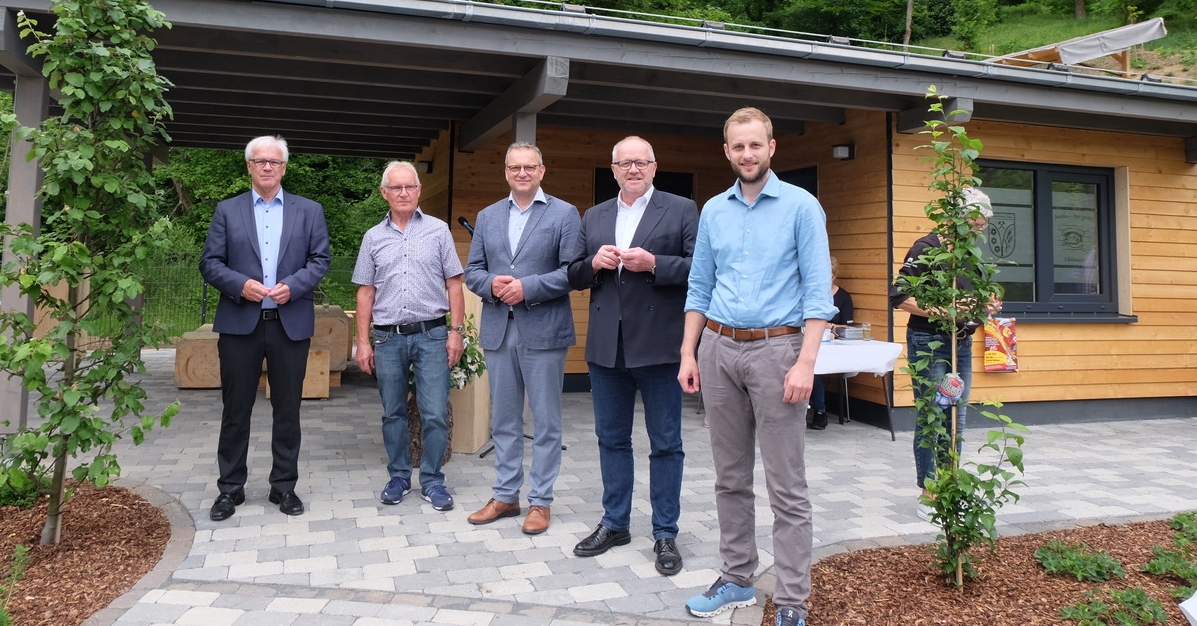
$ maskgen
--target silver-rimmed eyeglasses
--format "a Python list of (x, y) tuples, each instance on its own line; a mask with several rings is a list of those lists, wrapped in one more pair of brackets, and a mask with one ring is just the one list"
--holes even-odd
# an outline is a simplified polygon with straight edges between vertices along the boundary
[(254, 159), (249, 159), (248, 162), (251, 163), (257, 167), (264, 167), (268, 165), (273, 168), (277, 168), (285, 164), (287, 162), (281, 160), (256, 158)]
[(404, 193), (402, 192), (412, 193), (416, 192), (421, 186), (417, 184), (418, 185), (390, 185), (384, 186), (384, 189), (397, 193)]
[(539, 164), (535, 164), (533, 165), (509, 165), (505, 166), (508, 172), (514, 175), (519, 174), (522, 172), (534, 173), (540, 169), (541, 165)]
[(656, 161), (651, 160), (625, 160), (621, 161), (611, 163), (623, 171), (629, 171), (634, 165), (638, 170), (643, 170)]

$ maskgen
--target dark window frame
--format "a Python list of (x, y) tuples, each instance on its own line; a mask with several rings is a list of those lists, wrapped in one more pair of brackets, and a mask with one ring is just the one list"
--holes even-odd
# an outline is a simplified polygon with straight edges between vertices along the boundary
[[(986, 168), (1029, 171), (1032, 176), (1033, 227), (1034, 231), (1034, 281), (1036, 286), (1035, 301), (1004, 301), (1002, 314), (1023, 318), (1059, 321), (1134, 321), (1132, 316), (1119, 316), (1117, 224), (1117, 209), (1115, 194), (1116, 175), (1113, 168), (1109, 168), (986, 159), (978, 159), (977, 164), (983, 181)], [(1099, 286), (1097, 294), (1057, 293), (1055, 279), (1054, 224), (1052, 218), (1053, 184), (1057, 182), (1091, 184), (1097, 187), (1097, 223)]]

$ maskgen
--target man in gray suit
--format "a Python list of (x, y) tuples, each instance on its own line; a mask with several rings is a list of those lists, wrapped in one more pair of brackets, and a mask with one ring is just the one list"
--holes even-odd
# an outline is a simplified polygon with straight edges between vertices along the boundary
[(491, 393), (491, 433), (495, 447), (495, 480), (492, 497), (484, 507), (467, 517), (471, 524), (486, 524), (520, 514), (519, 493), (523, 483), (523, 409), (526, 390), (534, 421), (533, 456), (530, 472), (529, 511), (522, 528), (525, 534), (538, 534), (548, 530), (554, 483), (559, 471), (561, 456), (561, 396), (567, 348), (576, 342), (566, 269), (573, 255), (580, 219), (577, 207), (544, 193), (540, 186), (545, 170), (540, 150), (530, 143), (516, 142), (508, 148), (505, 158), (505, 173), (511, 195), (479, 212), (465, 272), (466, 286), (483, 300), (479, 342), (485, 353)]
[(315, 334), (313, 292), (330, 265), (329, 237), (321, 204), (283, 191), (281, 185), (288, 159), (287, 143), (281, 137), (265, 136), (251, 140), (244, 151), (252, 190), (217, 204), (199, 265), (202, 276), (220, 292), (213, 328), (217, 332), (223, 407), (218, 449), (218, 493), (209, 515), (215, 522), (229, 518), (244, 501), (251, 414), (256, 398), (264, 358), (267, 363), (273, 413), (272, 445), (273, 465), (269, 477), (269, 500), (287, 515), (301, 515), (305, 508), (294, 490), (298, 477), (297, 463), (301, 440), (299, 416), (310, 338)]
[(686, 288), (697, 229), (698, 211), (694, 201), (653, 188), (657, 165), (651, 144), (634, 135), (617, 143), (612, 152), (612, 171), (621, 189), (617, 197), (588, 209), (583, 218), (575, 257), (568, 270), (571, 287), (590, 290), (589, 323), (586, 347), (602, 473), (604, 515), (596, 529), (573, 549), (578, 556), (595, 556), (631, 541), (629, 530), (634, 480), (632, 437), (636, 392), (641, 393), (650, 448), (650, 478), (649, 487), (657, 572), (669, 576), (681, 571), (682, 558), (676, 546), (684, 456), (681, 432), (682, 390), (677, 380), (683, 331)]

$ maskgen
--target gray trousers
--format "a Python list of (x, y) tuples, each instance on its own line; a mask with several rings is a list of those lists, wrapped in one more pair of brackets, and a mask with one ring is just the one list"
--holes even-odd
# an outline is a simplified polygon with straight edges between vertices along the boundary
[(804, 337), (800, 333), (755, 341), (737, 341), (704, 328), (698, 351), (701, 391), (708, 418), (713, 460), (716, 473), (715, 494), (720, 531), (720, 550), (723, 578), (742, 586), (752, 585), (759, 562), (755, 534), (753, 478), (756, 446), (759, 441), (770, 505), (773, 515), (773, 540), (775, 569), (777, 580), (773, 603), (795, 608), (804, 619), (809, 594), (812, 541), (812, 511), (805, 472), (804, 447), (806, 402), (784, 403), (784, 376), (797, 359)]

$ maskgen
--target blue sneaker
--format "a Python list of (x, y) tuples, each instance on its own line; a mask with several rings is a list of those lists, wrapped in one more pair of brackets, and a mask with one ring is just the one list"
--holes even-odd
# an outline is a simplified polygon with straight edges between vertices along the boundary
[(400, 503), (405, 495), (410, 492), (410, 481), (405, 478), (396, 476), (391, 478), (382, 491), (380, 499), (383, 504), (392, 505)]
[(797, 611), (791, 607), (778, 607), (776, 615), (776, 626), (805, 626), (805, 619), (798, 617)]
[(731, 582), (725, 581), (721, 576), (707, 591), (692, 598), (686, 604), (687, 611), (698, 617), (710, 617), (720, 614), (725, 610), (756, 605), (755, 590), (754, 586), (743, 587)]
[(428, 487), (422, 489), (422, 498), (432, 504), (434, 509), (440, 511), (451, 510), (454, 506), (454, 500), (443, 485), (439, 484)]

